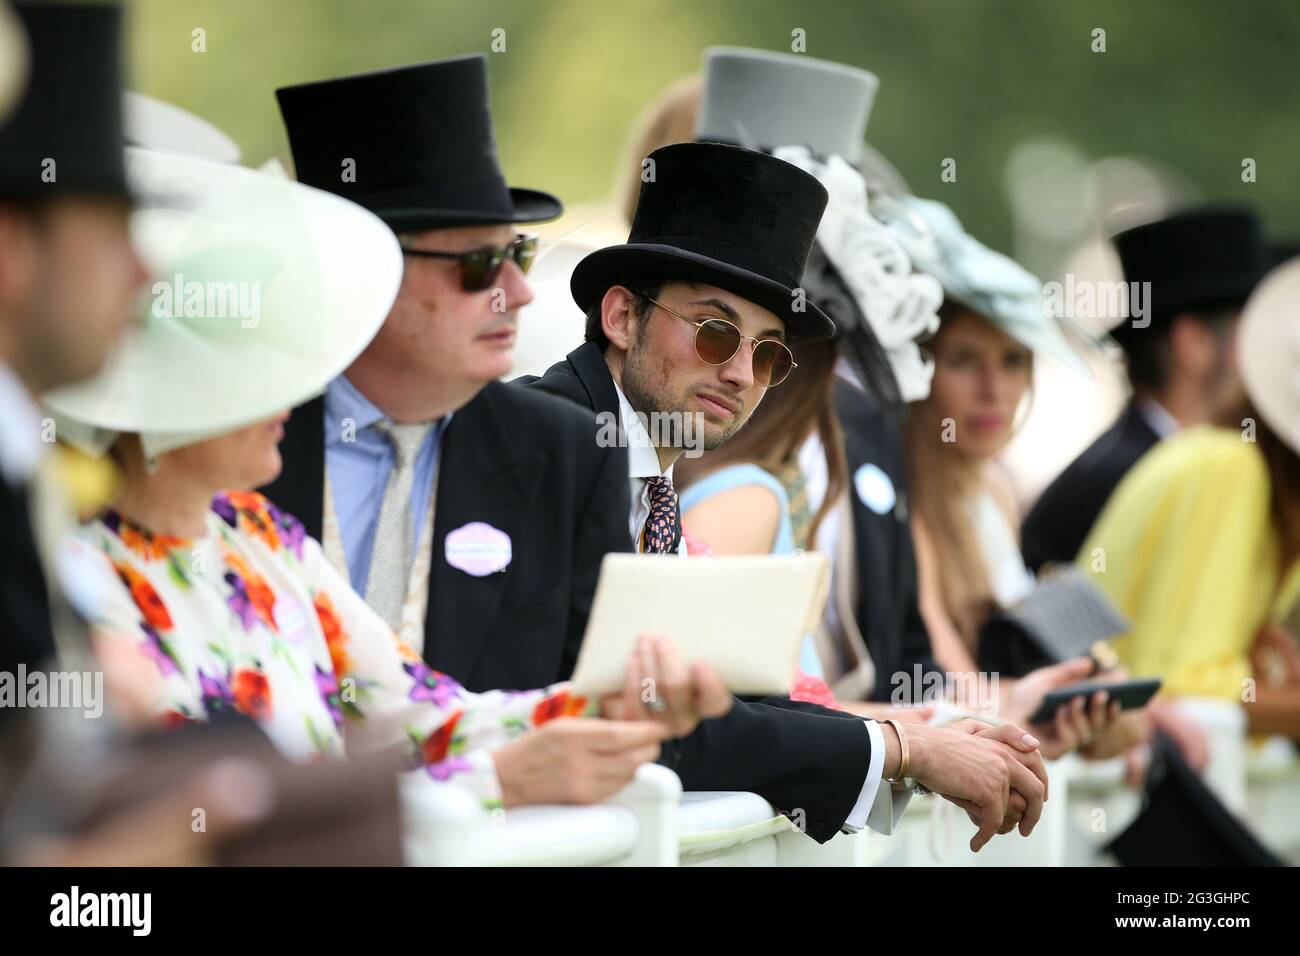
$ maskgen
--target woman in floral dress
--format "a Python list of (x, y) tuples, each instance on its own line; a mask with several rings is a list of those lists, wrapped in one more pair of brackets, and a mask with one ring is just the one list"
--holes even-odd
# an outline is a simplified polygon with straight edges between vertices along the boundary
[[(123, 475), (113, 506), (80, 530), (78, 549), (99, 589), (94, 632), (108, 667), (133, 645), (151, 663), (134, 705), (170, 724), (201, 721), (232, 710), (256, 722), (282, 753), (300, 759), (342, 755), (352, 749), (399, 748), (435, 781), (456, 780), (493, 805), (505, 796), (492, 751), (557, 718), (584, 715), (624, 718), (607, 734), (620, 737), (620, 778), (656, 755), (659, 739), (689, 732), (702, 717), (725, 713), (732, 700), (713, 671), (701, 663), (687, 670), (664, 639), (643, 638), (629, 661), (626, 693), (598, 701), (576, 696), (563, 684), (537, 690), (472, 693), (428, 666), (346, 582), (296, 520), (253, 491), (279, 474), (284, 410), (317, 393), (364, 348), (389, 311), (401, 272), (401, 256), (390, 231), (362, 209), (250, 170), (139, 150), (129, 157), (133, 176), (190, 200), (187, 209), (137, 217), (134, 237), (160, 276), (184, 270), (218, 279), (247, 272), (262, 282), (262, 313), (255, 324), (233, 317), (168, 313), (154, 304), (138, 320), (116, 360), (96, 381), (46, 398), (58, 418), (60, 436), (87, 450), (109, 450)], [(290, 211), (327, 224), (310, 245), (323, 260), (306, 269), (299, 237), (283, 225)], [(638, 694), (645, 679), (659, 688), (653, 713)], [(618, 788), (607, 772), (607, 787), (584, 799), (600, 799)], [(304, 290), (306, 278), (322, 287)]]

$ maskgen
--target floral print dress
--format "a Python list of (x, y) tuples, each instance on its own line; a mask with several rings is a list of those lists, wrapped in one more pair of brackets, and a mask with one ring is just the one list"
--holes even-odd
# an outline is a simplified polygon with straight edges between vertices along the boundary
[(413, 763), (439, 782), (450, 779), (473, 788), (489, 806), (499, 805), (500, 790), (489, 750), (553, 718), (586, 713), (588, 704), (562, 684), (541, 690), (471, 693), (447, 676), (429, 668), (346, 583), (298, 521), (255, 492), (226, 492), (214, 497), (205, 536), (193, 540), (154, 535), (110, 511), (80, 529), (79, 540), (104, 556), (121, 584), (105, 596), (103, 617), (95, 625), (109, 636), (133, 638), (158, 671), (156, 712), (166, 724), (200, 721), (229, 708), (255, 720), (281, 752), (296, 759), (344, 755), (345, 749), (406, 747)]

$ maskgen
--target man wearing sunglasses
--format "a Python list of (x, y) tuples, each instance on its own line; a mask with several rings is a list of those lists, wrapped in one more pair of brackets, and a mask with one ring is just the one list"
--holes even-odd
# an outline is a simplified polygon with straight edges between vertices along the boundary
[[(560, 216), (562, 204), (550, 194), (507, 186), (498, 165), (490, 122), (485, 56), (474, 55), (283, 88), (276, 91), (300, 181), (366, 206), (391, 226), (406, 255), (400, 291), (385, 324), (365, 352), (317, 399), (293, 410), (281, 446), (284, 470), (265, 493), (282, 508), (298, 516), (350, 583), (429, 663), (475, 691), (541, 686), (570, 677), (587, 619), (601, 559), (609, 551), (627, 550), (626, 456), (593, 444), (593, 415), (557, 399), (497, 382), (511, 367), (517, 311), (533, 298), (525, 277), (538, 243), (518, 227)], [(638, 763), (652, 758), (662, 734), (652, 723), (575, 720), (557, 721), (494, 752), (505, 804), (604, 800), (631, 779)]]
[[(645, 421), (695, 419), (704, 451), (718, 446), (741, 429), (769, 387), (778, 387), (794, 365), (788, 344), (831, 337), (835, 327), (798, 287), (828, 196), (815, 177), (771, 155), (724, 145), (693, 142), (665, 147), (649, 155), (628, 243), (595, 251), (577, 265), (570, 284), (576, 303), (587, 313), (586, 342), (541, 376), (519, 382), (563, 397), (625, 423), (632, 497), (628, 531), (641, 552), (685, 554), (672, 472), (689, 427), (650, 436)], [(1005, 739), (974, 736), (975, 727), (954, 729), (871, 721), (782, 697), (736, 703), (727, 716), (703, 723), (691, 736), (665, 745), (663, 762), (677, 771), (686, 789), (754, 791), (801, 823), (821, 843), (840, 831), (868, 827), (889, 833), (908, 796), (888, 782), (909, 777), (967, 809), (980, 827), (975, 848), (1022, 819), (1021, 832), (1033, 830), (1046, 792), (1046, 777), (1036, 744), (1011, 725), (999, 730)]]

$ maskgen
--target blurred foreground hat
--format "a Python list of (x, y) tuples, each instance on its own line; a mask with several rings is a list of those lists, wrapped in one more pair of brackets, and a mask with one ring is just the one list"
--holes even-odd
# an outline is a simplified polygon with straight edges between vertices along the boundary
[(128, 196), (124, 165), (121, 96), (122, 58), (120, 43), (122, 12), (118, 6), (103, 4), (23, 2), (13, 6), (28, 39), (31, 67), (24, 93), (8, 119), (0, 123), (0, 196), (27, 197), (60, 191)]
[(353, 203), (269, 174), (174, 153), (129, 148), (128, 171), (145, 204), (132, 218), (132, 238), (155, 279), (121, 343), (98, 377), (48, 393), (45, 400), (58, 419), (59, 436), (88, 451), (104, 451), (121, 432), (140, 433), (148, 457), (254, 423), (317, 394), (365, 348), (385, 319), (400, 285), (402, 259), (394, 234), (378, 219)]
[(1252, 403), (1270, 427), (1296, 454), (1300, 456), (1300, 258), (1295, 258), (1271, 271), (1247, 301), (1237, 331), (1237, 360), (1246, 391)]
[(0, 0), (0, 124), (2, 124), (26, 86), (29, 59), (26, 36), (6, 0)]
[(223, 163), (239, 163), (242, 154), (237, 144), (225, 132), (206, 120), (175, 105), (135, 91), (125, 91), (124, 98), (125, 137), (128, 144), (161, 151), (179, 152)]

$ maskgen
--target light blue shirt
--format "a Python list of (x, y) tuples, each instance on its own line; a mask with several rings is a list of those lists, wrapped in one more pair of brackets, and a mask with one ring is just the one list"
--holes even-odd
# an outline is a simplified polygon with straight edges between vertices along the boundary
[[(371, 426), (387, 417), (344, 376), (340, 375), (327, 386), (324, 405), (325, 451), (326, 465), (352, 587), (360, 594), (365, 595), (374, 540), (384, 492), (396, 457), (389, 438)], [(422, 444), (416, 458), (414, 488), (411, 499), (413, 527), (412, 561), (419, 545), (418, 536), (429, 506), (442, 433), (449, 419), (450, 414), (439, 421)]]

